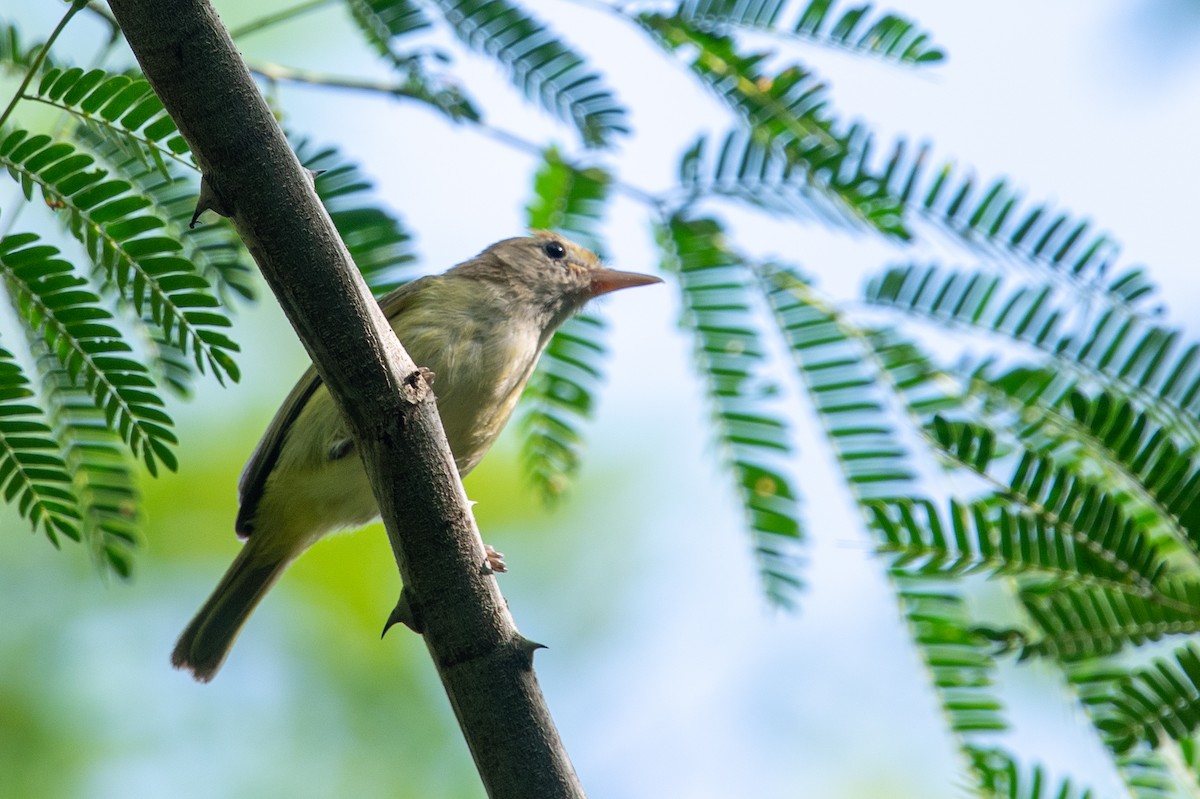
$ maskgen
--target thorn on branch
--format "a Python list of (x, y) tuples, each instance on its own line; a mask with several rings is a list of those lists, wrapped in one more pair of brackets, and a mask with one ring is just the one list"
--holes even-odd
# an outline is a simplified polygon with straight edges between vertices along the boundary
[(423, 624), (411, 596), (411, 591), (405, 586), (401, 592), (398, 602), (389, 615), (381, 634), (381, 640), (391, 627), (398, 623), (403, 624), (419, 635), (423, 633)]
[(211, 210), (219, 215), (228, 218), (233, 214), (233, 207), (223, 200), (207, 175), (202, 175), (199, 195), (195, 209), (188, 228), (193, 229), (196, 225), (199, 217), (205, 210)]
[(529, 666), (532, 667), (534, 653), (540, 649), (549, 649), (546, 645), (531, 640), (517, 634), (513, 642), (516, 648), (521, 654)]

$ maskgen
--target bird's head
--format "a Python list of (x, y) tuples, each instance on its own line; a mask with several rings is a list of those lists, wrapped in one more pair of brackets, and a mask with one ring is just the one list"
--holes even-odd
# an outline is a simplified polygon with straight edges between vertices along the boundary
[(507, 239), (492, 245), (475, 258), (456, 268), (462, 276), (487, 281), (515, 305), (524, 306), (541, 317), (546, 328), (552, 329), (581, 308), (591, 299), (616, 290), (662, 282), (658, 277), (606, 268), (594, 253), (553, 232), (536, 231), (530, 236)]

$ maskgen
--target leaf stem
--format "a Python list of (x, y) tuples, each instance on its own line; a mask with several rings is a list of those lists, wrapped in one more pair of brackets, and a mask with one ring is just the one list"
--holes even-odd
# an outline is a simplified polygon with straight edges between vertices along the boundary
[[(110, 32), (107, 42), (97, 53), (93, 59), (93, 68), (103, 64), (121, 39), (121, 31), (108, 9), (95, 2), (88, 2), (86, 8), (98, 16), (110, 26)], [(20, 201), (23, 195), (19, 185), (15, 188), (14, 201), (8, 205), (13, 208), (0, 227), (0, 238), (10, 234), (15, 228), (16, 223), (29, 204)], [(60, 110), (53, 127), (53, 135), (57, 137), (70, 115), (66, 106), (50, 104)], [(18, 89), (16, 97), (41, 102), (49, 102), (42, 98), (24, 93), (28, 81)]]
[(78, 111), (60, 100), (54, 100), (36, 95), (26, 95), (25, 99), (51, 107), (61, 112), (60, 121), (56, 124), (56, 128), (61, 128), (62, 120), (75, 116), (90, 122), (93, 126), (116, 132), (138, 142), (149, 150), (155, 151), (159, 157), (169, 159), (184, 168), (192, 172), (198, 172), (198, 166), (179, 154), (172, 151), (160, 143), (149, 139), (137, 131), (123, 130), (114, 123), (99, 116), (86, 117)]
[[(313, 86), (355, 90), (398, 97), (420, 99), (405, 84), (357, 77), (336, 75), (245, 58), (246, 63), (252, 73), (271, 81), (297, 83)], [(540, 158), (545, 150), (545, 146), (523, 137), (516, 133), (481, 121), (464, 118), (459, 121), (472, 125), (482, 135), (514, 150)], [(612, 184), (614, 190), (658, 212), (662, 212), (665, 202), (663, 197), (640, 187), (615, 179)]]
[(33, 78), (39, 71), (53, 43), (61, 33), (72, 17), (88, 4), (86, 0), (72, 0), (71, 5), (43, 45), (28, 69), (20, 85), (14, 93), (7, 106), (0, 116), (0, 128), (6, 122), (21, 99)]
[(309, 13), (334, 4), (334, 0), (309, 0), (309, 2), (299, 4), (265, 16), (230, 30), (230, 37), (236, 40), (260, 31), (279, 23), (289, 21)]
[(355, 90), (401, 97), (414, 97), (413, 91), (402, 83), (384, 81), (367, 78), (337, 75), (246, 58), (245, 62), (252, 73), (271, 81), (297, 83), (334, 88)]

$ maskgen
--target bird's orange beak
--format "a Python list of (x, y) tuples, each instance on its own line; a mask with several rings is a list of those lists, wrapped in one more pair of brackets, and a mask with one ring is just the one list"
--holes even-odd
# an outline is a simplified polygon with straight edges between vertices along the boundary
[(644, 274), (600, 268), (593, 271), (592, 275), (590, 296), (594, 298), (607, 293), (621, 289), (664, 282), (660, 278)]

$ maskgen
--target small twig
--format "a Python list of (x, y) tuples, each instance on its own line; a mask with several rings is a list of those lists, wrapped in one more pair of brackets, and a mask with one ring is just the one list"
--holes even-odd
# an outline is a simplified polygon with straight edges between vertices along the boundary
[[(178, 154), (134, 131), (127, 130), (121, 131), (116, 125), (101, 118), (94, 117), (90, 120), (95, 126), (116, 130), (141, 144), (148, 149), (157, 151), (160, 157), (170, 159), (186, 169), (195, 171), (197, 167), (187, 159)], [(43, 104), (60, 111), (59, 121), (56, 125), (55, 133), (61, 130), (62, 121), (78, 113), (62, 102), (49, 99), (36, 95), (23, 95), (23, 99)]]
[[(110, 27), (109, 39), (93, 58), (93, 68), (103, 64), (119, 42), (121, 34), (119, 26), (106, 7), (89, 2), (85, 8), (103, 19)], [(23, 195), (22, 188), (18, 185), (15, 190), (13, 201), (7, 207), (14, 209), (4, 218), (4, 226), (0, 230), (0, 237), (10, 234), (23, 211), (29, 207), (29, 203), (21, 202)], [(66, 108), (60, 105), (50, 104), (60, 110), (52, 128), (54, 137), (60, 133), (69, 117), (69, 113)], [(27, 80), (17, 91), (14, 97), (14, 103), (22, 99), (44, 102), (43, 98), (32, 95), (25, 94), (29, 81)], [(41, 60), (48, 51), (50, 43), (66, 23), (65, 18), (58, 29), (44, 45), (39, 57)]]
[[(250, 59), (245, 60), (251, 72), (273, 82), (284, 82), (381, 94), (397, 98), (421, 99), (403, 83), (351, 76), (336, 75)], [(517, 151), (540, 158), (546, 150), (544, 146), (511, 131), (477, 120), (464, 119), (458, 120), (470, 125), (482, 135)], [(633, 184), (614, 179), (613, 188), (620, 193), (657, 211), (663, 208), (665, 201), (663, 197)]]
[(239, 27), (230, 30), (230, 36), (236, 40), (260, 31), (277, 24), (291, 20), (333, 4), (334, 0), (309, 0), (309, 2), (290, 7), (254, 20)]
[(252, 73), (271, 81), (297, 83), (308, 85), (362, 91), (399, 97), (415, 98), (415, 94), (405, 84), (401, 83), (349, 76), (337, 75), (246, 58), (246, 63)]
[(21, 83), (13, 95), (8, 105), (0, 115), (0, 127), (6, 122), (21, 99), (33, 78), (39, 71), (52, 45), (73, 16), (86, 6), (85, 0), (74, 0), (64, 15), (41, 48), (28, 69)]

